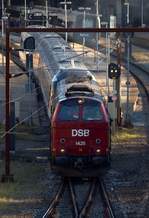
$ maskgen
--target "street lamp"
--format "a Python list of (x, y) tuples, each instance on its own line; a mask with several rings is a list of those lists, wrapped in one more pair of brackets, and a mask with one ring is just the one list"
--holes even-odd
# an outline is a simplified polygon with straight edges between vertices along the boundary
[[(87, 27), (86, 26), (86, 11), (90, 11), (92, 9), (88, 7), (79, 7), (78, 10), (83, 11), (83, 28)], [(82, 34), (83, 38), (83, 58), (84, 56), (84, 50), (85, 42), (85, 38), (86, 34), (84, 33)]]
[[(67, 30), (67, 5), (71, 5), (73, 3), (69, 1), (68, 3), (66, 0), (64, 2), (60, 2), (61, 5), (64, 5), (65, 15), (65, 27)], [(68, 35), (66, 31), (65, 36), (65, 40), (67, 43), (68, 39)]]

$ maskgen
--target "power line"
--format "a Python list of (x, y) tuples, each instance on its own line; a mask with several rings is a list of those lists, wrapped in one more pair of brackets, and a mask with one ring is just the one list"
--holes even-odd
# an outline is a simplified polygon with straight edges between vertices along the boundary
[(7, 134), (11, 132), (13, 130), (18, 126), (29, 119), (40, 111), (48, 105), (45, 105), (41, 107), (37, 110), (32, 113), (32, 114), (25, 118), (21, 121), (15, 125), (11, 128), (8, 130), (10, 131), (4, 132), (4, 134), (0, 136), (2, 138), (4, 138), (6, 135)]
[[(8, 104), (12, 102), (15, 102), (27, 96), (32, 94), (32, 96), (36, 95), (32, 93), (28, 93), (26, 94), (25, 94), (17, 98), (11, 100), (7, 103), (4, 103), (0, 106), (6, 106), (4, 105)], [(32, 90), (34, 91), (31, 92), (34, 92), (38, 90), (39, 89), (41, 88), (39, 87)]]

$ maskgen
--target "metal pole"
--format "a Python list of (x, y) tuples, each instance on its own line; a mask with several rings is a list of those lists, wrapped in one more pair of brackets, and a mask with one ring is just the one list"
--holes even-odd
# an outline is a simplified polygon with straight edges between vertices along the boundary
[[(108, 72), (108, 68), (110, 61), (110, 39), (109, 34), (106, 30), (106, 38), (105, 42), (106, 56), (106, 80), (107, 94), (107, 98), (109, 95), (109, 81)], [(101, 22), (101, 25), (104, 25), (106, 29), (107, 27), (108, 29), (108, 22)]]
[(130, 15), (129, 11), (129, 8), (130, 6), (128, 2), (125, 2), (124, 5), (126, 5), (127, 9), (127, 14), (126, 15), (127, 21), (126, 19), (127, 24), (128, 26), (130, 22), (129, 13)]
[(107, 93), (108, 99), (109, 101), (110, 89), (109, 84), (110, 86), (109, 81), (108, 72), (108, 68), (110, 61), (110, 38), (109, 33), (105, 32), (107, 33), (107, 47), (106, 45), (107, 51)]
[[(32, 72), (31, 71), (33, 70), (31, 65), (32, 59), (32, 54), (30, 51), (28, 55), (29, 55), (29, 67), (28, 71), (29, 75), (29, 87), (30, 99), (31, 97), (32, 91), (32, 87), (31, 74)], [(31, 116), (29, 120), (29, 125), (31, 126), (33, 124), (32, 115), (32, 107), (30, 104), (30, 114)]]
[(129, 71), (130, 67), (129, 63), (130, 53), (130, 38), (128, 35), (127, 40), (127, 83), (126, 81), (127, 89), (127, 95), (126, 110), (126, 122), (128, 125), (130, 121), (129, 112), (129, 84), (130, 86), (129, 77)]
[(141, 0), (141, 27), (145, 26), (144, 25), (144, 11), (143, 2), (144, 4), (143, 0)]
[[(99, 16), (99, 0), (97, 0), (96, 3), (96, 14), (97, 24), (97, 28), (101, 28), (100, 16), (102, 15)], [(97, 62), (97, 72), (99, 69), (99, 62), (98, 55), (99, 45), (98, 47), (99, 43), (99, 33), (97, 33), (96, 36), (96, 44), (97, 56), (97, 60), (96, 58)]]
[(46, 0), (46, 25), (47, 29), (49, 25), (48, 18), (48, 0)]
[[(88, 10), (88, 11), (92, 9), (88, 7), (80, 7), (77, 9), (81, 11), (82, 9), (83, 13), (83, 28), (86, 28), (86, 10)], [(83, 34), (82, 39), (83, 40), (82, 44), (82, 48), (83, 52), (82, 50), (83, 54), (83, 59), (84, 57), (84, 48), (86, 39), (85, 38), (85, 34)]]
[[(65, 28), (67, 28), (67, 7), (66, 0), (65, 1)], [(66, 31), (65, 35), (65, 39), (67, 43), (68, 36)]]
[(2, 72), (4, 75), (4, 51), (3, 47), (4, 39), (4, 0), (2, 0), (2, 21), (1, 19), (2, 23), (1, 22), (2, 26), (2, 36), (1, 34), (2, 38)]
[(9, 115), (10, 109), (10, 94), (9, 77), (9, 66), (10, 68), (9, 61), (9, 34), (6, 33), (6, 75), (5, 80), (6, 86), (5, 90), (6, 100), (6, 106), (5, 123), (6, 124), (5, 127), (6, 136), (5, 139), (5, 150), (6, 148), (5, 153), (6, 162), (5, 169), (6, 175), (9, 175), (10, 173), (10, 155), (9, 151), (10, 139), (10, 134), (6, 132), (8, 132), (10, 128), (10, 122), (9, 118), (10, 119)]
[[(85, 28), (86, 24), (86, 19), (85, 21), (86, 17), (86, 13), (84, 8), (83, 17), (83, 28)], [(85, 41), (85, 37), (83, 35), (83, 59), (84, 57), (84, 51)]]
[[(129, 127), (131, 124), (129, 110), (129, 89), (130, 83), (129, 78), (130, 64), (129, 60), (130, 62), (129, 58), (130, 60), (130, 36), (128, 32), (127, 41), (127, 47), (126, 45), (127, 49), (127, 79), (126, 83), (127, 89), (127, 93), (126, 108), (125, 121), (125, 125)], [(128, 26), (130, 21), (129, 18), (129, 3), (125, 3), (125, 4), (127, 7), (127, 24)]]
[(8, 182), (13, 181), (13, 175), (10, 175), (10, 134), (8, 132), (10, 128), (10, 86), (9, 81), (10, 77), (9, 70), (10, 66), (9, 61), (9, 54), (10, 50), (9, 43), (9, 33), (6, 29), (6, 67), (5, 86), (5, 96), (6, 100), (5, 117), (5, 133), (6, 131), (5, 140), (5, 173), (2, 177), (2, 182)]
[[(97, 59), (96, 57), (97, 64), (96, 62), (97, 66), (97, 72), (99, 70), (99, 66), (98, 55), (98, 49), (99, 51), (98, 43), (99, 37), (99, 33), (96, 33), (96, 46), (97, 54), (96, 52)], [(99, 14), (98, 7), (99, 9), (99, 4), (98, 0), (96, 2), (96, 17), (97, 21), (96, 19), (97, 24), (97, 28), (99, 28), (98, 19)]]
[(3, 21), (4, 11), (4, 0), (2, 0), (2, 6), (1, 4), (2, 8), (2, 21), (1, 19), (2, 23), (2, 35), (3, 37), (4, 31)]
[[(68, 24), (67, 26), (68, 21), (67, 12), (67, 5), (70, 5), (72, 2), (69, 1), (68, 3), (66, 0), (64, 2), (60, 2), (60, 4), (64, 5), (65, 17), (65, 28), (67, 28)], [(68, 39), (68, 34), (69, 33), (65, 32), (65, 40), (67, 43)]]
[[(117, 123), (120, 127), (121, 123), (121, 115), (120, 100), (120, 77), (116, 79), (116, 84), (117, 98), (116, 104), (117, 106)], [(121, 70), (121, 42), (119, 38), (118, 37), (117, 44), (117, 63)]]
[(8, 0), (8, 6), (10, 9), (11, 5), (11, 0)]
[(24, 0), (24, 8), (25, 20), (25, 26), (26, 28), (27, 15), (27, 7), (26, 0)]

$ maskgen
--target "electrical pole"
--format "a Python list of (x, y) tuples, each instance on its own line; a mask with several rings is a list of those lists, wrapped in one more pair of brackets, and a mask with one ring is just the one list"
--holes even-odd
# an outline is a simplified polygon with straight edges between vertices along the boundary
[(143, 3), (144, 5), (144, 1), (142, 0), (141, 0), (141, 27), (144, 27), (144, 6)]
[[(129, 79), (130, 75), (129, 77), (130, 65), (130, 33), (127, 33), (126, 45), (125, 45), (127, 49), (127, 79), (126, 83), (127, 91), (126, 109), (125, 118), (125, 126), (128, 126), (128, 128), (131, 124), (129, 110), (129, 93), (130, 83)], [(131, 24), (130, 23), (129, 14), (130, 16), (129, 11), (129, 3), (127, 2), (123, 4), (126, 5), (127, 9), (127, 13), (126, 17), (127, 25)]]
[(130, 84), (129, 77), (130, 63), (129, 64), (130, 52), (130, 38), (128, 35), (127, 40), (127, 79), (126, 83), (127, 89), (127, 94), (126, 109), (125, 124), (128, 125), (130, 124), (130, 120), (129, 109), (129, 88)]
[[(92, 9), (88, 7), (79, 7), (78, 10), (83, 11), (83, 28), (87, 27), (86, 26), (86, 11), (90, 11)], [(83, 38), (83, 44), (82, 42), (83, 46), (83, 52), (82, 50), (83, 54), (83, 59), (84, 57), (84, 52), (85, 40), (85, 36), (87, 36), (87, 33), (84, 33), (82, 34)], [(81, 35), (81, 34), (80, 33), (80, 35)]]
[(108, 67), (110, 63), (110, 45), (111, 47), (110, 43), (111, 45), (110, 38), (110, 33), (105, 33), (107, 34), (106, 37), (107, 43), (106, 47), (107, 59), (107, 90), (108, 102), (109, 100), (110, 95), (109, 97), (110, 94), (110, 86), (108, 74)]
[(2, 19), (1, 20), (2, 24), (1, 22), (2, 26), (1, 38), (2, 42), (2, 74), (4, 74), (5, 70), (5, 63), (4, 52), (5, 42), (4, 38), (5, 34), (5, 25), (7, 25), (8, 18), (8, 14), (6, 14), (6, 9), (4, 7), (4, 0), (2, 0)]
[(25, 14), (24, 18), (25, 22), (25, 26), (26, 28), (27, 15), (27, 7), (26, 0), (24, 0), (24, 16)]
[[(108, 69), (110, 62), (110, 39), (109, 34), (107, 31), (106, 34), (105, 39), (106, 37), (105, 41), (106, 55), (106, 80), (107, 94), (107, 98), (109, 98), (109, 90), (110, 92), (109, 87), (109, 82)], [(108, 22), (101, 22), (101, 25), (106, 28), (108, 28)]]
[(124, 4), (127, 8), (126, 21), (127, 25), (129, 25), (130, 21), (129, 17), (129, 13), (130, 9), (128, 8), (130, 8), (130, 4), (127, 2), (124, 3)]
[[(61, 5), (64, 5), (65, 17), (65, 28), (67, 29), (68, 18), (67, 15), (67, 5), (71, 5), (73, 3), (69, 1), (68, 3), (66, 0), (64, 2), (60, 2)], [(65, 40), (67, 43), (68, 39), (68, 34), (66, 31), (65, 36)]]
[(48, 28), (49, 27), (48, 16), (48, 0), (46, 0), (46, 27)]
[[(2, 10), (2, 19), (1, 20), (2, 30), (1, 34), (2, 40), (3, 43), (4, 42), (4, 0), (2, 0), (2, 6), (1, 4)], [(2, 72), (4, 75), (4, 53), (3, 44), (2, 42)]]
[[(96, 24), (97, 28), (101, 28), (101, 22), (100, 17), (103, 15), (99, 15), (99, 0), (96, 0), (96, 16), (97, 26)], [(99, 62), (98, 57), (99, 43), (99, 33), (97, 33), (96, 36), (96, 43), (97, 57), (96, 61), (97, 59), (97, 72), (99, 69)]]
[(8, 8), (11, 8), (11, 0), (8, 0)]
[[(120, 78), (119, 76), (116, 80), (116, 84), (117, 98), (116, 104), (117, 108), (117, 125), (120, 126), (121, 124), (121, 114), (120, 99)], [(117, 44), (117, 63), (121, 70), (121, 40), (120, 40), (118, 35)]]
[(6, 174), (2, 175), (1, 181), (4, 182), (12, 182), (13, 180), (13, 176), (14, 175), (10, 174), (10, 132), (9, 134), (10, 126), (10, 75), (9, 71), (10, 65), (9, 53), (10, 49), (9, 42), (9, 32), (6, 32), (6, 67), (5, 84), (5, 96), (6, 100), (5, 123), (5, 133), (6, 131), (5, 138), (5, 173)]

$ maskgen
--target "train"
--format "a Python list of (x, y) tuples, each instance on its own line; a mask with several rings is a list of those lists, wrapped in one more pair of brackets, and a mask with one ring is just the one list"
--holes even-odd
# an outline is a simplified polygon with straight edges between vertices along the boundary
[(78, 170), (83, 169), (92, 169), (96, 166), (102, 166), (103, 164), (110, 165), (111, 141), (111, 133), (110, 118), (104, 99), (100, 90), (100, 85), (91, 71), (79, 60), (79, 56), (59, 34), (55, 33), (32, 33), (36, 41), (36, 51), (34, 55), (34, 75), (36, 83), (40, 87), (47, 110), (47, 113), (49, 117), (50, 133), (51, 142), (49, 143), (50, 151), (51, 168), (54, 169), (60, 167), (64, 169), (71, 168)]

